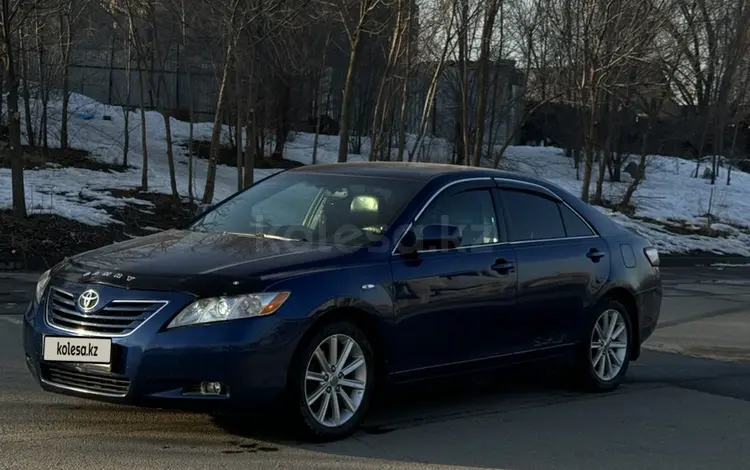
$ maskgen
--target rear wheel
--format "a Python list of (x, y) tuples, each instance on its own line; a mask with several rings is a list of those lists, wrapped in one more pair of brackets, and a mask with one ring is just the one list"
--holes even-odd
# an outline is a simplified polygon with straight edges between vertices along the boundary
[(293, 367), (291, 379), (291, 390), (299, 420), (307, 437), (317, 440), (334, 440), (343, 438), (352, 434), (363, 420), (369, 405), (374, 383), (374, 364), (372, 348), (364, 333), (354, 325), (348, 322), (337, 322), (323, 327), (310, 338), (302, 347)]
[(576, 364), (577, 374), (581, 387), (591, 391), (608, 391), (616, 389), (622, 382), (629, 366), (632, 343), (632, 327), (627, 310), (618, 301), (607, 299), (595, 308), (594, 313), (588, 327), (586, 339), (581, 346)]

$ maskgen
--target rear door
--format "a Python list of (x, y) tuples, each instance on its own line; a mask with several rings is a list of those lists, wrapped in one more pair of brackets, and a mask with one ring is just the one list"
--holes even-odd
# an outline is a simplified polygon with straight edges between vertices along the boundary
[(586, 314), (609, 277), (610, 265), (608, 246), (593, 230), (584, 219), (552, 192), (538, 185), (510, 181), (498, 183), (501, 203), (505, 212), (509, 240), (515, 248), (518, 273), (518, 304), (519, 314), (524, 324), (523, 333), (519, 335), (519, 349), (530, 350), (552, 349), (578, 341)]

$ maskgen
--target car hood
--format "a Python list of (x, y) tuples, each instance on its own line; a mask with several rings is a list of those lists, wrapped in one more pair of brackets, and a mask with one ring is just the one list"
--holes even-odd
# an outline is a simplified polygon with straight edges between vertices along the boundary
[(53, 271), (54, 277), (74, 282), (96, 283), (141, 290), (177, 290), (200, 296), (245, 293), (285, 277), (307, 273), (313, 270), (329, 269), (333, 265), (340, 264), (348, 248), (306, 242), (288, 241), (224, 233), (220, 234), (174, 230), (159, 233), (108, 246), (69, 258)]

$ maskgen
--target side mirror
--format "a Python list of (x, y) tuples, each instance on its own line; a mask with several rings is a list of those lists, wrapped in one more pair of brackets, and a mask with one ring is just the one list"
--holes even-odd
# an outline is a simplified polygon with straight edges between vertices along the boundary
[(419, 251), (425, 250), (446, 249), (456, 248), (460, 246), (462, 238), (460, 229), (452, 225), (448, 225), (434, 224), (436, 225), (426, 225), (418, 236), (412, 229), (405, 234), (399, 246), (399, 251), (402, 255), (409, 256), (413, 256)]

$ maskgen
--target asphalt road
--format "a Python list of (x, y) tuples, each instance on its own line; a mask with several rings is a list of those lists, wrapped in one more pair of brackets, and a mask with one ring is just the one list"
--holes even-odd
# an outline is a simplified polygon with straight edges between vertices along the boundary
[(750, 341), (750, 267), (664, 269), (666, 292), (662, 322), (643, 357), (630, 368), (627, 383), (613, 394), (591, 395), (572, 392), (555, 380), (532, 369), (523, 374), (505, 375), (490, 384), (414, 391), (405, 397), (393, 397), (373, 413), (364, 430), (349, 440), (320, 446), (293, 442), (280, 421), (266, 416), (239, 426), (203, 415), (111, 406), (42, 392), (31, 379), (22, 362), (19, 314), (33, 286), (33, 277), (25, 281), (0, 277), (0, 469), (223, 469), (409, 469), (494, 468), (512, 470), (587, 469), (745, 469), (750, 455), (750, 403)]

